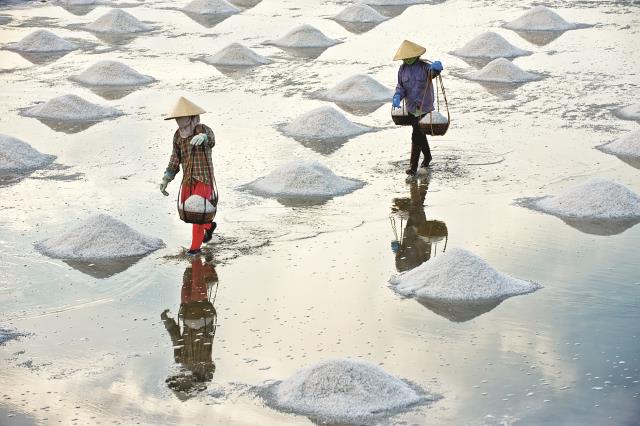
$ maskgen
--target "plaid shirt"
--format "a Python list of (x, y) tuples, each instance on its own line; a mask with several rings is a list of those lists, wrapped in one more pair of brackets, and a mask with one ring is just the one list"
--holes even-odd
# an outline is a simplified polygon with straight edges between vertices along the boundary
[(173, 150), (165, 174), (172, 179), (179, 172), (181, 162), (183, 166), (183, 178), (185, 183), (190, 183), (192, 179), (211, 185), (212, 183), (209, 166), (212, 174), (213, 168), (211, 156), (211, 149), (215, 144), (215, 137), (213, 131), (207, 125), (199, 124), (196, 128), (194, 135), (200, 133), (204, 133), (208, 136), (208, 141), (197, 147), (193, 147), (189, 144), (193, 136), (183, 139), (177, 129), (173, 139)]

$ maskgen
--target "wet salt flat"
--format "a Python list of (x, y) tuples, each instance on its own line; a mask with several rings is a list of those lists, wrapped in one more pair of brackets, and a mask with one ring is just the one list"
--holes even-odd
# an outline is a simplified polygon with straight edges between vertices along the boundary
[[(334, 20), (351, 2), (265, 0), (231, 2), (242, 11), (218, 17), (180, 11), (188, 2), (134, 1), (78, 6), (49, 2), (28, 5), (12, 1), (0, 10), (0, 77), (2, 84), (0, 134), (19, 139), (49, 160), (25, 171), (0, 170), (0, 424), (206, 424), (308, 424), (320, 418), (367, 424), (590, 424), (636, 425), (640, 420), (640, 225), (577, 221), (524, 207), (516, 200), (553, 196), (600, 177), (640, 194), (637, 164), (595, 148), (637, 132), (639, 4), (632, 2), (545, 2), (567, 22), (588, 25), (568, 32), (516, 31), (504, 27), (535, 5), (527, 2), (449, 0), (405, 7), (366, 1), (389, 20), (353, 31)], [(430, 137), (434, 158), (430, 172), (413, 185), (404, 183), (411, 131), (390, 121), (390, 102), (361, 105), (318, 99), (318, 94), (351, 76), (365, 74), (392, 90), (398, 73), (392, 55), (405, 37), (427, 46), (426, 58), (442, 60), (452, 123), (445, 137)], [(201, 119), (217, 133), (213, 157), (220, 194), (217, 231), (206, 258), (190, 260), (183, 255), (192, 231), (176, 215), (177, 179), (168, 186), (171, 197), (162, 196), (157, 187), (169, 157), (175, 122), (161, 119), (180, 95), (209, 110)], [(462, 304), (436, 298), (425, 300), (398, 295), (389, 280), (453, 249), (467, 249), (501, 273), (543, 288), (506, 299), (484, 299)], [(309, 400), (270, 399), (259, 389), (299, 389), (291, 384), (328, 359), (350, 359), (381, 367), (376, 375), (350, 375), (354, 389), (372, 390), (370, 376), (407, 391), (374, 416), (362, 415), (382, 395), (346, 394), (355, 403), (351, 415), (328, 397), (309, 409)], [(145, 255), (111, 259), (54, 259), (39, 252), (35, 244), (70, 232), (94, 213), (105, 213), (148, 238), (160, 238), (166, 246)], [(317, 161), (337, 176), (363, 183), (358, 189), (329, 199), (293, 200), (246, 191), (244, 185), (269, 175), (294, 159)], [(543, 77), (525, 84), (467, 80), (466, 75), (488, 65), (492, 57), (470, 58), (450, 54), (486, 31), (494, 31), (516, 48), (533, 53), (511, 60), (522, 70)], [(284, 129), (308, 112), (321, 107), (337, 108), (347, 122), (375, 130), (343, 138), (293, 138)], [(123, 113), (98, 122), (28, 117), (23, 111), (63, 95), (76, 95), (87, 102)], [(71, 79), (103, 59), (117, 61), (156, 81), (146, 85), (117, 87), (85, 86)], [(79, 48), (47, 55), (6, 50), (39, 28), (48, 30)], [(151, 31), (123, 34), (96, 33), (84, 29), (115, 7), (130, 13)], [(302, 25), (310, 25), (338, 43), (328, 47), (285, 48), (265, 44)], [(272, 62), (257, 67), (226, 67), (201, 61), (237, 42)], [(313, 392), (339, 389), (328, 375), (307, 380)], [(178, 311), (186, 294), (198, 300), (198, 310)], [(417, 404), (412, 393), (429, 397)]]

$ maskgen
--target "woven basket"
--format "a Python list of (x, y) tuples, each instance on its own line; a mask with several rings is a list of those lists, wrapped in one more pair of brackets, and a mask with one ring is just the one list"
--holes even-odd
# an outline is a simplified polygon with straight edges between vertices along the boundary
[[(402, 126), (411, 126), (411, 117), (406, 108), (405, 100), (403, 100), (400, 109), (401, 115), (394, 115), (394, 109), (392, 106), (392, 114), (391, 114), (393, 122), (397, 125)], [(395, 112), (398, 113), (397, 109)]]
[[(206, 224), (210, 223), (214, 220), (217, 210), (214, 204), (214, 212), (205, 212), (207, 213), (185, 211), (182, 206), (178, 206), (178, 210), (179, 216), (181, 220), (187, 223), (196, 224)], [(213, 204), (212, 200), (210, 200)]]
[(424, 123), (420, 122), (419, 125), (421, 131), (426, 135), (437, 136), (441, 136), (445, 134), (449, 128), (450, 122), (444, 123)]

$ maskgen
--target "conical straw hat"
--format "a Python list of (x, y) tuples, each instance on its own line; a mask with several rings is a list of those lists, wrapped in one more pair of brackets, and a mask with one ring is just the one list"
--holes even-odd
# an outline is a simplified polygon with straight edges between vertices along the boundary
[(207, 112), (205, 110), (183, 97), (180, 97), (170, 113), (163, 119), (168, 120), (174, 118), (197, 115)]
[(394, 60), (400, 60), (412, 58), (420, 56), (426, 52), (425, 48), (417, 44), (407, 40), (404, 40), (397, 51), (393, 59)]

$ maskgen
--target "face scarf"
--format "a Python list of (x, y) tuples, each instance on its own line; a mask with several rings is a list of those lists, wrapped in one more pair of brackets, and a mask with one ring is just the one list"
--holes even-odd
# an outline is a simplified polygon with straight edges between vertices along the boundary
[(182, 138), (187, 138), (193, 135), (196, 127), (200, 122), (200, 118), (199, 115), (193, 115), (195, 116), (179, 117), (175, 119), (179, 127), (179, 133)]
[(406, 59), (403, 60), (404, 64), (411, 65), (415, 63), (418, 59), (418, 57), (415, 57)]

